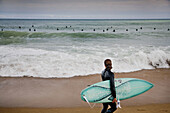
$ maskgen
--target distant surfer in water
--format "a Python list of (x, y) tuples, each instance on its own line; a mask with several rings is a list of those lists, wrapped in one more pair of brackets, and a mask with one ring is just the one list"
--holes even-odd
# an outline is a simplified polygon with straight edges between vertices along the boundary
[[(112, 63), (110, 59), (106, 59), (104, 62), (105, 68), (105, 70), (103, 71), (101, 76), (103, 81), (108, 80), (110, 80), (110, 87), (111, 93), (114, 98), (115, 99), (111, 102), (105, 103), (101, 103), (103, 104), (103, 108), (101, 112), (102, 113), (112, 113), (117, 109), (116, 106), (117, 99), (116, 98), (115, 84), (114, 81), (114, 74), (115, 73), (111, 72), (112, 67)], [(109, 104), (111, 108), (109, 110), (108, 108)]]

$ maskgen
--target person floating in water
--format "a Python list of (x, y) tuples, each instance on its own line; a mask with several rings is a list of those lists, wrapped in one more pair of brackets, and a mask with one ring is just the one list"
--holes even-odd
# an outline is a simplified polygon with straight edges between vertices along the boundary
[[(117, 109), (116, 104), (117, 100), (116, 97), (116, 93), (114, 79), (114, 74), (115, 73), (111, 72), (112, 67), (112, 63), (110, 59), (106, 59), (104, 62), (105, 67), (104, 71), (103, 71), (101, 76), (103, 81), (108, 80), (110, 80), (110, 87), (111, 93), (114, 98), (115, 99), (111, 102), (105, 103), (101, 103), (103, 104), (103, 108), (101, 112), (102, 113), (112, 113)], [(108, 107), (109, 106), (112, 108), (108, 109)]]

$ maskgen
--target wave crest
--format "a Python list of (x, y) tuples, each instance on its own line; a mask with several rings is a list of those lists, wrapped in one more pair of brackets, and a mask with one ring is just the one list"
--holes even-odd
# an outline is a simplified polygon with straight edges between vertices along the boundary
[(26, 43), (27, 41), (27, 39), (32, 38), (60, 38), (66, 37), (75, 38), (127, 38), (128, 35), (126, 34), (121, 33), (117, 34), (109, 33), (92, 33), (84, 32), (68, 33), (64, 32), (54, 33), (38, 32), (33, 33), (31, 32), (25, 32), (9, 31), (0, 31), (0, 45), (4, 45), (19, 43)]

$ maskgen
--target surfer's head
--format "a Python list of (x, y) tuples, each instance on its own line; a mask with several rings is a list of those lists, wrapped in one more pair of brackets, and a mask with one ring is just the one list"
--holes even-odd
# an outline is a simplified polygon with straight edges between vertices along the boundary
[(112, 69), (112, 63), (110, 59), (106, 59), (104, 62), (105, 67), (110, 70)]

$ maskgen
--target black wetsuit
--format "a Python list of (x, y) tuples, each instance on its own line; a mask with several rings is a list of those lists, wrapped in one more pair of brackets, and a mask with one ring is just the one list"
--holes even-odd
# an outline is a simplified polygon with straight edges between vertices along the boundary
[[(108, 69), (107, 68), (102, 72), (102, 76), (101, 74), (102, 78), (102, 80), (105, 81), (106, 80), (110, 80), (110, 87), (111, 93), (114, 98), (116, 98), (116, 94), (114, 80), (114, 73), (113, 73)], [(116, 103), (109, 102), (107, 103), (103, 103), (103, 108), (101, 112), (102, 113), (113, 113), (117, 108), (116, 107)], [(109, 104), (111, 108), (109, 109), (108, 110), (108, 106)]]

